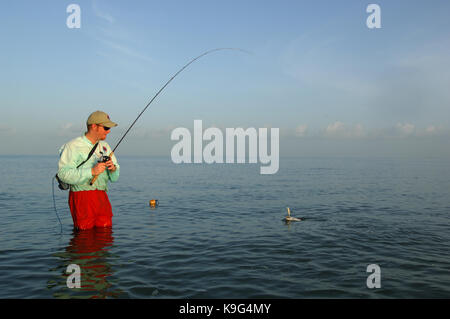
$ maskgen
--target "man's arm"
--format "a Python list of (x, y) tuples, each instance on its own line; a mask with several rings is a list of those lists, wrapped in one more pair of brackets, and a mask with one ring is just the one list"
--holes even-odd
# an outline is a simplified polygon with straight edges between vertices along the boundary
[(84, 184), (88, 182), (92, 177), (92, 173), (91, 168), (84, 168), (82, 165), (80, 168), (76, 168), (77, 165), (76, 160), (79, 155), (73, 147), (65, 145), (60, 157), (58, 165), (58, 177), (64, 182), (71, 185), (75, 185)]

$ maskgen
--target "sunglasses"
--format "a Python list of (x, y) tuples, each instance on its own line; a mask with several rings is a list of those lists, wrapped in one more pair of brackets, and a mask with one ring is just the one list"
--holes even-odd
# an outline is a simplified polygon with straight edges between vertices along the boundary
[(110, 127), (99, 124), (96, 125), (99, 126), (104, 127), (102, 128), (106, 131), (109, 131), (111, 128)]

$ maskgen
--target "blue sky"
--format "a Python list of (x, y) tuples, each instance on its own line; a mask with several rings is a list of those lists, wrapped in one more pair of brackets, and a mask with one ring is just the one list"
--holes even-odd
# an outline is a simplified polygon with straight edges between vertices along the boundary
[[(169, 155), (174, 142), (170, 140), (170, 131), (177, 126), (192, 129), (194, 119), (202, 119), (204, 127), (280, 127), (280, 155), (370, 155), (426, 155), (449, 156), (450, 108), (450, 25), (448, 18), (450, 2), (444, 1), (317, 1), (19, 1), (0, 2), (0, 35), (2, 46), (0, 53), (0, 154), (55, 154), (63, 143), (83, 133), (86, 116), (98, 109), (108, 112), (119, 125), (107, 138), (112, 146), (157, 91), (177, 70), (194, 57), (210, 49), (221, 47), (237, 47), (252, 52), (222, 51), (206, 56), (181, 73), (163, 92), (136, 124), (120, 151), (128, 155)], [(381, 29), (369, 29), (366, 25), (368, 3), (377, 3), (381, 8)], [(81, 7), (81, 29), (68, 29), (66, 7), (73, 2)]]

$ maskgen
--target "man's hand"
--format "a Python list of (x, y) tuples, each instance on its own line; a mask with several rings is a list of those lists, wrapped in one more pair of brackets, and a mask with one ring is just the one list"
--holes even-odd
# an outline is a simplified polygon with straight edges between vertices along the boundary
[(96, 176), (101, 174), (106, 169), (107, 165), (106, 163), (97, 163), (91, 170), (93, 176)]
[(105, 163), (109, 171), (114, 172), (116, 169), (116, 167), (112, 160), (110, 160)]

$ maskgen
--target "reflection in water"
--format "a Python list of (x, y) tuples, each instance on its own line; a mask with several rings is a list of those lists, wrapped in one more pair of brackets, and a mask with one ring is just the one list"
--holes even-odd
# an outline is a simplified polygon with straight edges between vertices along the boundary
[[(99, 298), (116, 297), (122, 292), (119, 290), (110, 290), (111, 284), (107, 279), (113, 275), (112, 267), (108, 261), (112, 258), (110, 250), (113, 245), (114, 238), (112, 235), (112, 228), (95, 228), (87, 230), (73, 231), (73, 235), (67, 247), (64, 250), (54, 255), (59, 257), (61, 262), (55, 271), (62, 272), (62, 277), (59, 277), (58, 283), (49, 280), (48, 289), (58, 288), (58, 292), (53, 293), (55, 298)], [(74, 264), (79, 266), (81, 270), (81, 288), (76, 288), (68, 289), (66, 279), (71, 274), (66, 274), (67, 265)]]

